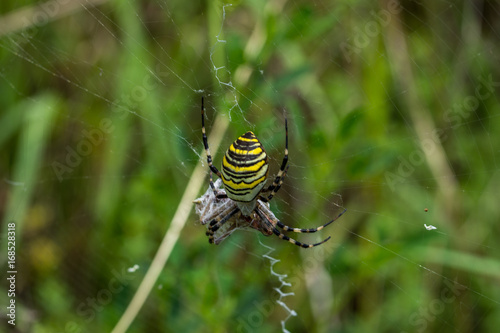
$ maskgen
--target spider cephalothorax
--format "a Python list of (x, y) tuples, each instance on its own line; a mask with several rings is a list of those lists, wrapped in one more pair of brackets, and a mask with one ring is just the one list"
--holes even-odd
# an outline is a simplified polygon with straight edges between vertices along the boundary
[[(206, 134), (204, 120), (204, 105), (202, 97), (201, 113), (203, 141), (207, 156), (207, 160), (210, 171), (210, 185), (215, 199), (209, 202), (212, 207), (209, 214), (200, 214), (202, 224), (208, 224), (207, 234), (209, 238), (209, 242), (218, 244), (236, 228), (242, 226), (247, 226), (260, 231), (265, 235), (275, 234), (280, 238), (304, 248), (310, 248), (326, 242), (330, 237), (318, 243), (312, 244), (305, 244), (294, 240), (279, 231), (276, 227), (289, 231), (300, 233), (313, 233), (322, 229), (340, 217), (346, 210), (340, 213), (336, 218), (317, 228), (305, 229), (288, 227), (276, 218), (270, 209), (268, 203), (279, 190), (288, 169), (287, 163), (288, 159), (288, 136), (287, 121), (285, 117), (285, 154), (279, 171), (271, 186), (265, 187), (269, 169), (267, 155), (262, 145), (253, 132), (247, 132), (234, 141), (225, 153), (222, 163), (221, 172), (213, 165)], [(214, 234), (230, 220), (234, 221), (222, 237), (215, 239)], [(222, 190), (215, 186), (212, 179), (213, 172), (223, 181), (224, 189)], [(202, 203), (199, 199), (196, 203)]]

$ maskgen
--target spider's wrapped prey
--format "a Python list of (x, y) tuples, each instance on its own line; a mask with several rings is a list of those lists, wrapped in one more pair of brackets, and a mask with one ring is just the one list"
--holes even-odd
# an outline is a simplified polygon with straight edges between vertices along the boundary
[[(202, 225), (206, 225), (208, 232), (209, 227), (208, 223), (219, 216), (223, 215), (222, 213), (233, 210), (235, 206), (233, 201), (227, 198), (217, 199), (212, 188), (209, 186), (206, 192), (200, 197), (194, 200), (196, 213), (200, 218), (200, 222)], [(214, 244), (219, 244), (226, 238), (239, 228), (248, 227), (250, 223), (245, 219), (241, 218), (240, 214), (235, 214), (223, 224), (220, 228), (216, 230), (213, 236), (214, 238)], [(221, 180), (217, 179), (214, 184), (214, 186), (218, 194), (223, 195), (225, 194), (225, 190), (223, 189)]]

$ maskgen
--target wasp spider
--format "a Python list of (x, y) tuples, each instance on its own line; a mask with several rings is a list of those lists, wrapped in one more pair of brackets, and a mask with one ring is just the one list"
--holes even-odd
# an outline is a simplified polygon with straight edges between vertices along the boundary
[[(330, 239), (329, 237), (318, 243), (312, 244), (307, 244), (299, 242), (282, 233), (277, 227), (285, 231), (290, 231), (298, 233), (312, 233), (321, 230), (339, 218), (346, 210), (342, 211), (337, 217), (320, 227), (308, 229), (293, 228), (283, 224), (271, 211), (268, 203), (279, 190), (282, 184), (288, 168), (287, 164), (288, 158), (288, 135), (287, 122), (285, 118), (285, 154), (279, 172), (271, 185), (265, 188), (265, 183), (267, 179), (269, 170), (267, 154), (257, 137), (250, 131), (245, 133), (232, 143), (223, 158), (221, 172), (213, 165), (206, 134), (204, 119), (204, 103), (202, 97), (201, 114), (203, 143), (206, 151), (208, 164), (210, 171), (210, 185), (213, 200), (207, 201), (209, 195), (208, 191), (203, 197), (194, 201), (198, 204), (197, 210), (200, 215), (202, 224), (208, 224), (207, 234), (210, 243), (218, 244), (233, 232), (236, 228), (248, 226), (261, 232), (266, 236), (274, 233), (278, 237), (291, 243), (304, 248), (310, 248), (322, 244)], [(220, 178), (214, 185), (212, 177), (213, 172)], [(223, 235), (219, 237), (215, 236), (217, 231)], [(221, 189), (221, 180), (225, 189)]]

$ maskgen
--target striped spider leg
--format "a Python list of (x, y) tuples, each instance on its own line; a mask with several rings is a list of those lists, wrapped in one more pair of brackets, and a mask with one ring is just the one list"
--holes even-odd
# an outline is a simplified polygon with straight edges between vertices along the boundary
[(338, 219), (345, 213), (346, 209), (343, 211), (336, 217), (327, 223), (316, 228), (303, 229), (301, 228), (293, 228), (288, 226), (284, 224), (278, 219), (275, 216), (272, 212), (266, 205), (260, 201), (256, 209), (256, 212), (262, 220), (266, 227), (273, 233), (280, 238), (290, 242), (301, 247), (306, 248), (310, 248), (321, 244), (329, 240), (332, 237), (329, 237), (322, 241), (311, 245), (302, 243), (295, 240), (291, 238), (279, 231), (276, 227), (277, 226), (285, 231), (289, 231), (299, 233), (314, 233), (321, 230)]

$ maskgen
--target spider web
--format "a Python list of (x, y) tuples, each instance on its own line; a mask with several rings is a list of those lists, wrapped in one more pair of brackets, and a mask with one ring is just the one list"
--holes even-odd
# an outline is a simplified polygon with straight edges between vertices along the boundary
[[(1, 194), (5, 215), (2, 232), (5, 244), (8, 221), (17, 222), (18, 328), (22, 331), (110, 331), (118, 321), (144, 275), (196, 162), (204, 157), (199, 113), (202, 94), (205, 98), (208, 135), (217, 117), (227, 117), (231, 124), (221, 147), (213, 153), (217, 164), (229, 143), (246, 130), (254, 130), (271, 158), (271, 176), (278, 171), (284, 148), (284, 112), (288, 118), (290, 141), (290, 172), (270, 208), (281, 221), (293, 227), (320, 226), (347, 207), (346, 215), (317, 235), (289, 235), (308, 244), (329, 234), (333, 239), (318, 248), (302, 250), (273, 236), (268, 238), (243, 227), (218, 246), (209, 245), (193, 214), (151, 296), (129, 331), (203, 331), (204, 327), (244, 331), (330, 331), (335, 330), (420, 331), (494, 331), (500, 317), (498, 245), (496, 191), (498, 187), (498, 80), (498, 5), (488, 1), (440, 2), (402, 1), (403, 9), (390, 11), (395, 2), (330, 1), (284, 1), (195, 4), (187, 13), (183, 2), (53, 1), (20, 8), (5, 2), (0, 20), (2, 111), (0, 134), (4, 174)], [(7, 293), (2, 293), (2, 304), (8, 304)]]

